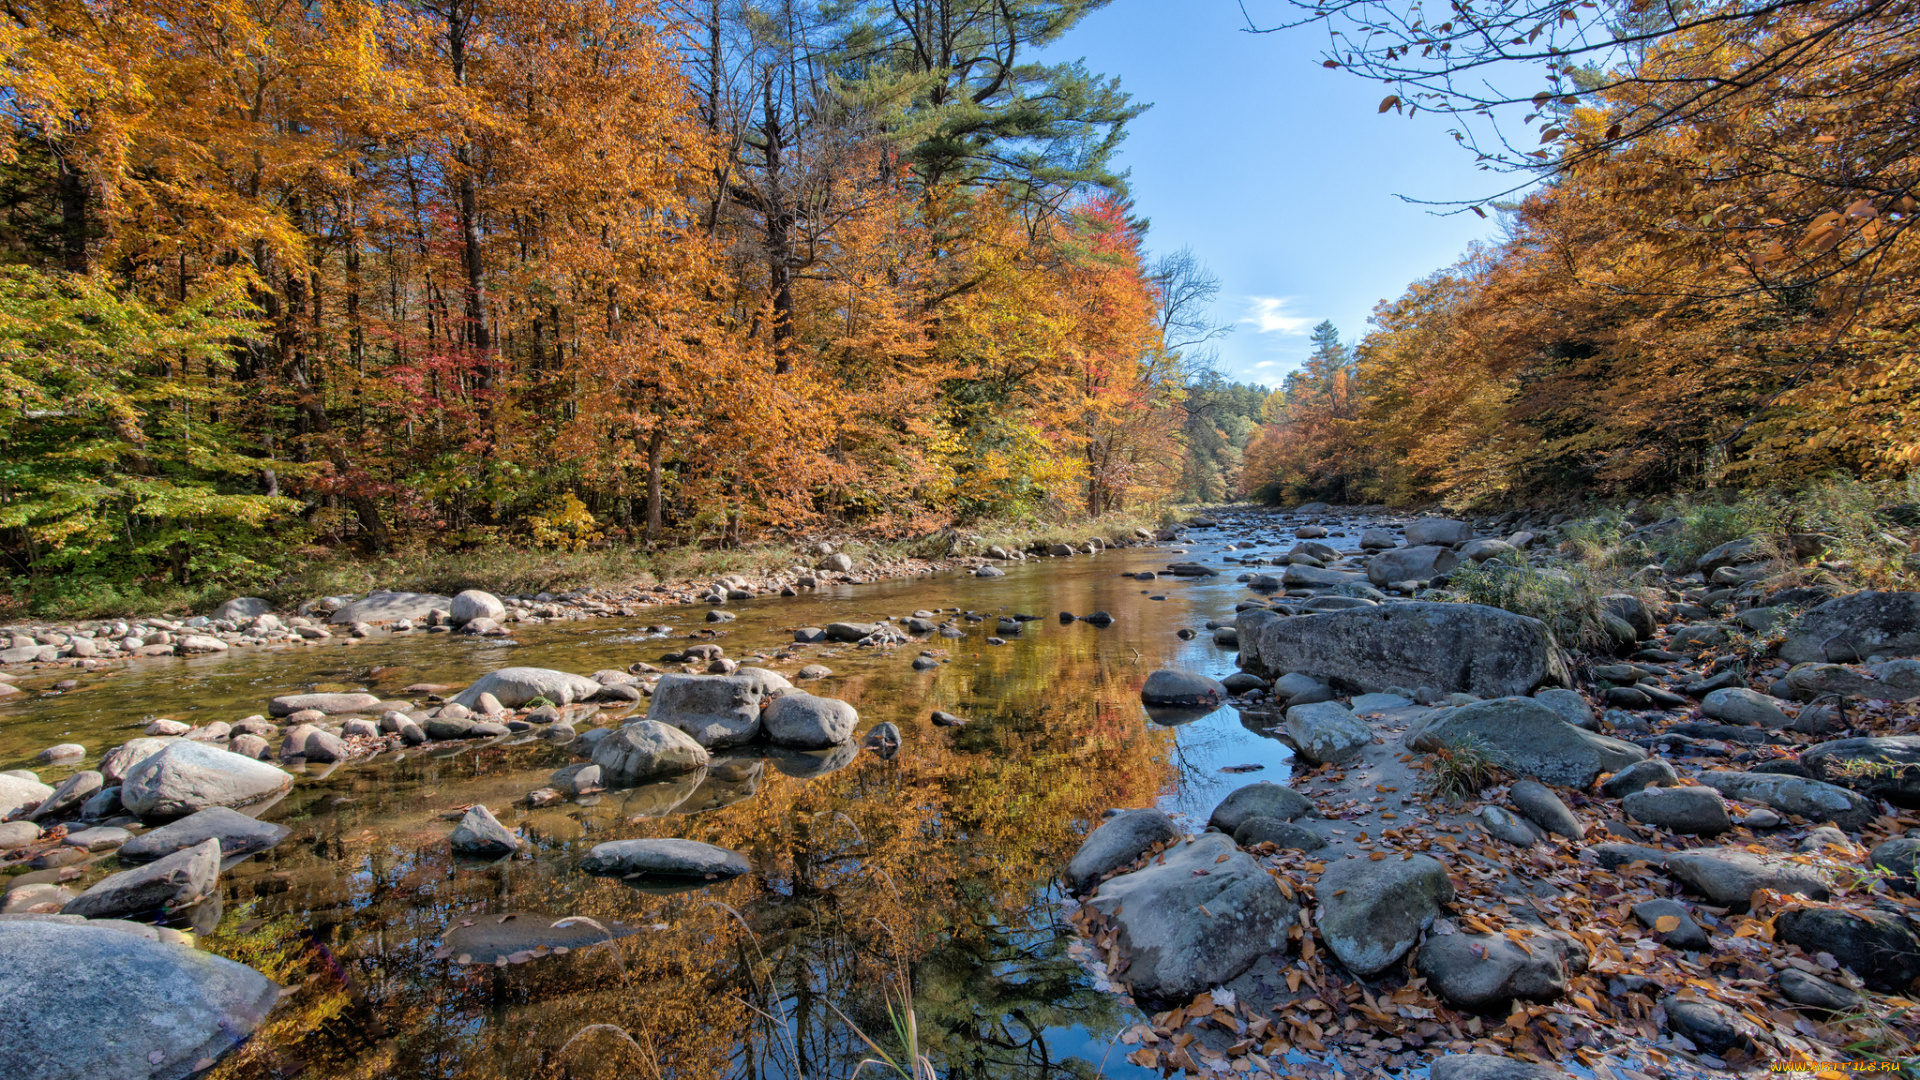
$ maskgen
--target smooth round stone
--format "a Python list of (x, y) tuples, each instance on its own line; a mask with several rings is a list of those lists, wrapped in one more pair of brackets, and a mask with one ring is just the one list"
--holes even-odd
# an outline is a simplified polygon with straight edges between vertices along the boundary
[(44, 765), (62, 764), (82, 760), (86, 755), (86, 748), (79, 744), (67, 743), (45, 748), (35, 758), (36, 763)]
[(637, 839), (603, 843), (595, 846), (580, 866), (585, 872), (605, 876), (709, 879), (729, 878), (747, 873), (751, 868), (745, 856), (737, 852), (700, 842), (681, 839)]
[(67, 834), (62, 843), (84, 851), (95, 852), (122, 846), (132, 838), (132, 833), (124, 828), (105, 826), (98, 826)]

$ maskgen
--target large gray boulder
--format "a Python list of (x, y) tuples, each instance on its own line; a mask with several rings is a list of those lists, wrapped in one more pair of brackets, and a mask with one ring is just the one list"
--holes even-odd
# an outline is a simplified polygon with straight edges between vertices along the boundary
[(747, 873), (751, 868), (746, 858), (738, 852), (695, 841), (680, 839), (636, 839), (602, 843), (593, 847), (580, 866), (585, 872), (603, 876), (704, 880), (730, 878)]
[(1357, 756), (1373, 739), (1373, 730), (1338, 702), (1322, 702), (1291, 707), (1286, 713), (1285, 730), (1301, 757), (1313, 764), (1332, 764)]
[(280, 998), (282, 988), (251, 968), (184, 945), (163, 943), (101, 925), (50, 919), (0, 920), (0, 1075), (10, 1080), (180, 1080), (199, 1073), (249, 1036)]
[(1571, 978), (1585, 970), (1588, 958), (1586, 949), (1568, 935), (1528, 928), (1524, 947), (1502, 934), (1455, 934), (1430, 937), (1421, 947), (1415, 966), (1433, 991), (1455, 1007), (1475, 1011), (1507, 1008), (1515, 999), (1542, 1002), (1554, 1000), (1566, 992)]
[(1840, 664), (1814, 663), (1796, 665), (1773, 688), (1775, 694), (1808, 703), (1827, 694), (1903, 702), (1920, 698), (1920, 663), (1909, 659), (1900, 659), (1870, 666), (1864, 673)]
[(1407, 545), (1411, 547), (1425, 545), (1452, 545), (1464, 543), (1473, 538), (1473, 530), (1470, 524), (1464, 521), (1445, 519), (1419, 519), (1407, 524), (1405, 531)]
[(168, 824), (134, 837), (118, 850), (118, 857), (122, 863), (140, 863), (155, 860), (209, 841), (217, 839), (222, 858), (231, 858), (269, 849), (289, 835), (290, 829), (283, 825), (261, 821), (228, 807), (216, 806), (201, 810)]
[(1524, 695), (1544, 685), (1566, 686), (1570, 681), (1564, 661), (1545, 625), (1533, 619), (1482, 605), (1412, 602), (1282, 618), (1236, 618), (1240, 641), (1239, 663), (1243, 669), (1270, 679), (1291, 672), (1303, 672), (1343, 689), (1363, 690), (1394, 685), (1433, 688), (1445, 693), (1463, 692), (1485, 697)]
[(1824, 900), (1830, 895), (1830, 883), (1825, 873), (1814, 867), (1794, 862), (1786, 855), (1753, 853), (1737, 847), (1694, 849), (1666, 854), (1665, 868), (1668, 874), (1718, 904), (1745, 911), (1755, 890), (1762, 888)]
[(491, 694), (502, 706), (512, 709), (520, 708), (537, 699), (544, 699), (558, 707), (588, 700), (602, 690), (601, 684), (582, 676), (556, 670), (530, 667), (509, 667), (488, 673), (461, 692), (451, 702), (471, 709), (477, 705), (482, 694)]
[(1702, 701), (1702, 711), (1705, 716), (1730, 724), (1754, 726), (1771, 729), (1788, 727), (1792, 722), (1770, 697), (1747, 688), (1727, 687), (1709, 692)]
[(1223, 799), (1211, 813), (1208, 825), (1230, 835), (1249, 819), (1256, 817), (1266, 817), (1284, 821), (1292, 821), (1302, 817), (1319, 817), (1319, 812), (1310, 800), (1292, 788), (1269, 781), (1258, 781), (1235, 790)]
[(616, 785), (632, 785), (655, 779), (694, 771), (708, 764), (711, 756), (693, 737), (680, 729), (648, 718), (623, 726), (602, 739), (593, 749), (592, 763), (599, 767), (604, 782)]
[(447, 608), (450, 620), (454, 625), (459, 626), (481, 618), (496, 620), (504, 618), (506, 611), (505, 605), (491, 593), (476, 589), (468, 589), (453, 596)]
[(1805, 612), (1778, 653), (1791, 663), (1856, 662), (1874, 655), (1899, 656), (1920, 656), (1920, 592), (1883, 592), (1869, 590), (1833, 599)]
[(1383, 550), (1368, 559), (1366, 579), (1377, 586), (1384, 587), (1394, 582), (1411, 581), (1427, 581), (1450, 572), (1459, 566), (1462, 560), (1460, 556), (1448, 547), (1429, 545)]
[(364, 713), (380, 705), (381, 699), (375, 695), (364, 693), (315, 693), (277, 696), (269, 702), (269, 714), (278, 717), (288, 716), (295, 712), (316, 711), (329, 715)]
[(1629, 743), (1574, 727), (1551, 708), (1531, 698), (1507, 697), (1444, 710), (1405, 737), (1409, 748), (1420, 751), (1433, 751), (1456, 741), (1474, 739), (1486, 747), (1507, 771), (1552, 785), (1586, 790), (1602, 772), (1616, 772), (1648, 757), (1644, 750)]
[(265, 599), (253, 597), (237, 597), (224, 602), (213, 611), (211, 617), (216, 620), (224, 620), (240, 623), (246, 623), (260, 616), (272, 613), (273, 609), (272, 604)]
[(193, 847), (177, 851), (152, 863), (108, 876), (65, 905), (60, 913), (91, 918), (148, 918), (169, 915), (195, 905), (212, 895), (217, 886), (221, 851), (218, 839), (209, 839)]
[(388, 592), (373, 594), (366, 598), (346, 605), (334, 611), (328, 619), (331, 624), (344, 625), (360, 622), (373, 623), (394, 622), (404, 619), (419, 623), (427, 619), (433, 611), (448, 611), (452, 601), (448, 597), (432, 594)]
[(1224, 686), (1210, 677), (1196, 673), (1169, 669), (1159, 669), (1150, 674), (1143, 685), (1142, 700), (1146, 705), (1185, 708), (1204, 708), (1222, 704), (1230, 696)]
[(168, 745), (133, 768), (121, 786), (121, 802), (131, 813), (146, 819), (180, 818), (213, 806), (239, 808), (274, 799), (292, 788), (293, 777), (275, 766), (202, 743), (182, 740)]
[(1709, 836), (1729, 831), (1732, 825), (1725, 803), (1713, 788), (1702, 786), (1657, 787), (1653, 786), (1631, 793), (1622, 800), (1622, 809), (1632, 820), (1666, 829), (1677, 834)]
[(1331, 863), (1314, 886), (1319, 907), (1318, 922), (1323, 939), (1347, 969), (1365, 978), (1386, 970), (1407, 954), (1439, 914), (1441, 906), (1453, 902), (1454, 890), (1444, 865), (1430, 856), (1416, 855), (1407, 859), (1390, 858), (1378, 861), (1358, 857)]
[(1829, 953), (1844, 967), (1852, 970), (1871, 988), (1890, 993), (1903, 992), (1920, 973), (1920, 936), (1900, 915), (1883, 911), (1862, 911), (1817, 907), (1801, 907), (1782, 912), (1774, 919), (1776, 940), (1799, 947), (1807, 954)]
[(1819, 743), (1801, 752), (1800, 760), (1812, 773), (1871, 797), (1909, 808), (1920, 807), (1920, 736), (1904, 735), (1842, 739)]
[(141, 762), (158, 753), (167, 746), (179, 741), (178, 737), (138, 737), (130, 740), (103, 755), (99, 769), (106, 783), (115, 785), (123, 783), (127, 774)]
[(1180, 838), (1180, 831), (1165, 813), (1154, 809), (1137, 809), (1124, 811), (1107, 820), (1091, 833), (1067, 865), (1063, 877), (1069, 891), (1077, 895), (1083, 894), (1098, 884), (1101, 877), (1133, 862), (1152, 849), (1154, 844), (1168, 844)]
[(39, 806), (54, 794), (55, 789), (51, 786), (21, 777), (0, 774), (0, 821), (21, 811), (30, 810)]
[(1358, 573), (1319, 568), (1300, 564), (1286, 566), (1281, 579), (1286, 588), (1329, 589), (1344, 585), (1365, 583), (1367, 576)]
[(450, 838), (450, 846), (455, 853), (486, 858), (499, 858), (516, 852), (523, 842), (517, 835), (505, 827), (485, 805), (475, 804), (461, 818)]
[(709, 676), (668, 674), (659, 679), (648, 708), (647, 717), (677, 728), (692, 736), (701, 746), (712, 748), (739, 745), (754, 741), (762, 734), (762, 710), (769, 698), (791, 689), (791, 685), (777, 686), (761, 675), (738, 672), (728, 675)]
[(1705, 772), (1700, 778), (1702, 783), (1731, 798), (1761, 803), (1781, 813), (1799, 815), (1816, 824), (1832, 823), (1849, 832), (1860, 831), (1877, 816), (1874, 805), (1861, 795), (1836, 785), (1789, 774), (1716, 771)]
[(1142, 869), (1105, 880), (1089, 902), (1118, 924), (1120, 946), (1128, 961), (1124, 975), (1136, 996), (1149, 1001), (1182, 1001), (1236, 978), (1262, 956), (1283, 949), (1298, 909), (1259, 862), (1237, 848), (1228, 836), (1210, 833), (1166, 849), (1162, 857)]
[(762, 727), (767, 740), (777, 746), (805, 750), (825, 749), (851, 742), (859, 719), (856, 710), (844, 701), (797, 692), (776, 697), (762, 714)]

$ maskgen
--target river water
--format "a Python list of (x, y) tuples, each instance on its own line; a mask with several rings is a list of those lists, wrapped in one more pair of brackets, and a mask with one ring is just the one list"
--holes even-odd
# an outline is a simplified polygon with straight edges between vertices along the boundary
[[(1002, 579), (947, 575), (741, 602), (716, 641), (742, 663), (787, 647), (796, 627), (961, 607), (988, 616), (963, 637), (884, 650), (812, 645), (765, 665), (790, 675), (803, 663), (825, 663), (834, 674), (803, 689), (852, 702), (865, 729), (892, 720), (905, 738), (892, 761), (864, 751), (849, 759), (720, 755), (704, 775), (530, 810), (521, 799), (574, 757), (545, 743), (440, 744), (303, 774), (288, 797), (262, 814), (294, 830), (279, 847), (226, 869), (219, 912), (200, 913), (203, 946), (252, 964), (293, 988), (264, 1028), (211, 1074), (218, 1077), (845, 1077), (878, 1047), (899, 1061), (909, 1014), (915, 1043), (941, 1077), (1145, 1077), (1115, 1040), (1140, 1014), (1076, 965), (1055, 876), (1105, 809), (1150, 805), (1190, 814), (1194, 831), (1224, 793), (1255, 779), (1286, 780), (1291, 752), (1229, 708), (1171, 727), (1154, 721), (1138, 701), (1144, 678), (1162, 665), (1225, 676), (1234, 660), (1203, 628), (1248, 595), (1214, 537), (1177, 556), (1150, 547), (1013, 565)], [(37, 750), (60, 741), (86, 744), (90, 762), (158, 716), (199, 724), (260, 713), (275, 694), (359, 688), (390, 697), (412, 682), (463, 684), (494, 667), (539, 665), (583, 673), (651, 661), (709, 628), (702, 608), (658, 608), (641, 618), (520, 626), (511, 640), (418, 634), (204, 658), (140, 660), (52, 694), (53, 673), (24, 680), (29, 693), (0, 705), (0, 768), (25, 767)], [(754, 872), (704, 889), (660, 894), (577, 872), (577, 862), (597, 842), (650, 835), (695, 838), (744, 852)], [(493, 863), (452, 857), (448, 811), (482, 802), (532, 841), (525, 855)], [(1216, 579), (1135, 581), (1122, 573), (1163, 569), (1171, 558), (1197, 558), (1226, 571)], [(1041, 615), (1006, 645), (987, 644), (998, 614)], [(1111, 611), (1114, 625), (1060, 624), (1058, 612)], [(937, 730), (926, 719), (935, 708), (972, 718), (963, 729)], [(922, 647), (946, 661), (934, 672), (910, 669)]]

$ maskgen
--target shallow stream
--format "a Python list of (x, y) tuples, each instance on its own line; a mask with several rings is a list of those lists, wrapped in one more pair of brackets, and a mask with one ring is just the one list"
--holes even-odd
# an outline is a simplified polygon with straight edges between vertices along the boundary
[[(522, 800), (573, 757), (542, 741), (431, 745), (304, 774), (288, 797), (262, 814), (294, 829), (279, 847), (226, 869), (218, 925), (202, 944), (264, 970), (294, 989), (256, 1037), (212, 1073), (224, 1077), (847, 1077), (876, 1044), (899, 1061), (906, 992), (919, 1048), (942, 1077), (1144, 1076), (1115, 1038), (1140, 1015), (1090, 977), (1068, 954), (1074, 940), (1054, 879), (1105, 809), (1153, 804), (1193, 815), (1192, 830), (1226, 791), (1256, 779), (1286, 780), (1291, 752), (1226, 708), (1176, 727), (1154, 722), (1138, 701), (1147, 673), (1164, 665), (1226, 676), (1234, 660), (1203, 627), (1248, 596), (1216, 533), (1179, 556), (1151, 547), (1010, 565), (1001, 579), (948, 575), (739, 602), (716, 640), (730, 657), (792, 674), (804, 663), (826, 664), (834, 674), (802, 688), (854, 704), (862, 730), (892, 720), (905, 735), (897, 757), (719, 755), (704, 774), (532, 810)], [(159, 716), (197, 724), (258, 714), (276, 694), (356, 689), (395, 698), (409, 683), (465, 684), (493, 667), (538, 665), (583, 673), (653, 661), (710, 629), (703, 608), (656, 608), (642, 617), (518, 626), (511, 640), (414, 634), (203, 658), (136, 660), (53, 693), (54, 672), (22, 680), (27, 693), (0, 706), (0, 768), (28, 767), (34, 752), (61, 741), (85, 744), (88, 764)], [(706, 888), (662, 895), (578, 872), (576, 865), (595, 842), (672, 835), (724, 845), (748, 856), (752, 874)], [(800, 647), (790, 660), (751, 660), (789, 646), (793, 628), (955, 608), (986, 614), (966, 635), (881, 651), (838, 645)], [(528, 854), (493, 863), (452, 857), (448, 810), (482, 802), (532, 841)], [(1186, 557), (1223, 570), (1212, 579), (1124, 578)], [(1005, 645), (988, 645), (998, 614), (1040, 615)], [(1112, 612), (1113, 625), (1060, 624), (1057, 613)], [(972, 719), (964, 729), (935, 729), (926, 719), (937, 708)], [(1284, 553), (1292, 536), (1274, 532), (1251, 555)], [(922, 648), (946, 661), (930, 672), (910, 668)]]

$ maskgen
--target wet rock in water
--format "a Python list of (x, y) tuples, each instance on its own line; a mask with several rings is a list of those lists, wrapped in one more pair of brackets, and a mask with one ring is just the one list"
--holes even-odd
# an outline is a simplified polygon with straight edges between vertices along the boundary
[(181, 736), (192, 730), (191, 725), (168, 719), (156, 719), (145, 727), (144, 732), (147, 736), (158, 737)]
[(1679, 784), (1679, 777), (1672, 765), (1662, 758), (1650, 758), (1631, 765), (1608, 777), (1599, 787), (1602, 792), (1611, 798), (1622, 798), (1637, 791), (1656, 786), (1673, 786)]
[(872, 728), (862, 742), (864, 748), (874, 750), (884, 759), (891, 759), (897, 752), (901, 744), (901, 734), (897, 726), (890, 721), (879, 724)]
[(271, 614), (273, 610), (271, 603), (264, 599), (253, 597), (239, 597), (223, 602), (211, 614), (211, 618), (217, 621), (223, 620), (242, 623), (249, 622), (258, 617)]
[(1804, 613), (1779, 649), (1779, 656), (1791, 663), (1855, 662), (1874, 655), (1912, 655), (1920, 653), (1920, 592), (1885, 592), (1869, 590), (1830, 600)]
[(1219, 570), (1202, 564), (1191, 562), (1180, 562), (1169, 565), (1168, 571), (1176, 576), (1185, 577), (1212, 577), (1219, 576)]
[(493, 966), (558, 955), (636, 934), (642, 930), (621, 922), (524, 912), (469, 916), (456, 921), (442, 936), (442, 946), (434, 953), (436, 959), (449, 959), (462, 965)]
[(1749, 689), (1729, 687), (1715, 690), (1706, 695), (1701, 706), (1704, 715), (1725, 723), (1775, 729), (1788, 727), (1792, 722), (1770, 697)]
[(710, 760), (709, 751), (690, 735), (678, 728), (648, 718), (623, 726), (600, 741), (593, 750), (592, 761), (607, 783), (625, 785), (641, 783), (656, 778), (689, 772), (707, 765)]
[(1268, 688), (1268, 681), (1257, 676), (1246, 672), (1236, 672), (1221, 680), (1223, 686), (1232, 694), (1241, 694), (1256, 690), (1263, 690)]
[(1151, 673), (1146, 680), (1141, 693), (1143, 702), (1148, 705), (1193, 708), (1207, 707), (1221, 704), (1230, 696), (1224, 686), (1214, 679), (1197, 673), (1165, 669), (1160, 669)]
[(104, 779), (101, 773), (91, 770), (82, 770), (63, 780), (28, 816), (35, 820), (59, 818), (78, 808), (104, 787)]
[(1080, 621), (1102, 628), (1112, 625), (1115, 621), (1114, 615), (1104, 610), (1098, 610), (1080, 617)]
[(1529, 847), (1542, 841), (1545, 837), (1545, 831), (1531, 821), (1503, 808), (1486, 803), (1475, 813), (1483, 827), (1493, 836), (1507, 843), (1520, 847)]
[(797, 677), (804, 680), (814, 680), (824, 678), (833, 674), (832, 669), (820, 664), (809, 664), (800, 668), (797, 673)]
[(145, 819), (178, 818), (212, 806), (239, 808), (276, 798), (292, 788), (293, 776), (271, 765), (198, 742), (180, 741), (169, 744), (133, 768), (122, 785), (121, 802), (131, 812)]
[(1235, 978), (1265, 954), (1286, 948), (1286, 933), (1297, 915), (1297, 905), (1285, 897), (1260, 863), (1237, 849), (1227, 836), (1208, 833), (1189, 842), (1175, 844), (1144, 868), (1108, 879), (1098, 887), (1090, 903), (1113, 919), (1119, 929), (1118, 945), (1129, 962), (1124, 974), (1135, 996), (1147, 1001), (1181, 1001)]
[(134, 918), (164, 916), (192, 907), (211, 896), (217, 887), (221, 850), (218, 839), (209, 839), (190, 848), (180, 850), (146, 865), (107, 876), (63, 907), (62, 913), (90, 918)]
[(1524, 947), (1503, 934), (1454, 934), (1429, 937), (1419, 950), (1415, 969), (1427, 979), (1429, 988), (1455, 1007), (1475, 1011), (1506, 1008), (1515, 1000), (1546, 1002), (1565, 994), (1571, 978), (1587, 969), (1587, 950), (1567, 935), (1528, 928), (1520, 932), (1526, 939)]
[(1337, 687), (1348, 685), (1359, 690), (1382, 685), (1427, 686), (1444, 693), (1464, 692), (1483, 697), (1527, 694), (1544, 685), (1566, 686), (1570, 679), (1544, 623), (1494, 608), (1470, 604), (1410, 602), (1284, 618), (1252, 610), (1238, 615), (1241, 668), (1266, 677), (1300, 671)]
[[(1706, 931), (1694, 920), (1690, 911), (1686, 906), (1672, 899), (1660, 898), (1636, 904), (1632, 910), (1635, 918), (1651, 931), (1657, 941), (1673, 948), (1689, 951), (1703, 951), (1711, 949), (1711, 940)], [(1663, 929), (1662, 920), (1675, 920), (1665, 924), (1671, 929)]]
[(476, 804), (467, 810), (456, 827), (450, 839), (451, 847), (456, 853), (475, 857), (498, 858), (517, 851), (523, 841), (499, 821), (486, 806)]
[(939, 710), (934, 710), (930, 715), (930, 722), (937, 727), (960, 727), (968, 724), (967, 720), (954, 714)]
[(939, 661), (932, 657), (922, 655), (914, 658), (911, 665), (914, 671), (927, 671), (937, 669), (940, 665)]
[(1248, 820), (1258, 815), (1284, 821), (1291, 821), (1303, 817), (1319, 817), (1320, 813), (1310, 800), (1292, 788), (1269, 781), (1258, 781), (1235, 790), (1216, 805), (1209, 817), (1208, 825), (1230, 835)]
[(634, 878), (690, 879), (701, 880), (732, 878), (749, 872), (751, 867), (743, 854), (712, 845), (684, 839), (638, 839), (607, 842), (594, 846), (581, 864), (582, 870), (590, 874)]
[(1176, 636), (1183, 640), (1191, 640), (1197, 636), (1197, 632), (1189, 628), (1183, 628), (1176, 631)]
[(126, 829), (108, 826), (97, 826), (68, 833), (62, 843), (86, 852), (96, 852), (119, 847), (132, 838), (132, 833)]
[(844, 701), (796, 692), (776, 697), (762, 713), (762, 726), (767, 739), (775, 745), (794, 749), (811, 750), (824, 749), (850, 742), (858, 722), (857, 711)]
[(0, 914), (10, 915), (28, 913), (57, 913), (75, 897), (72, 892), (52, 882), (35, 882), (7, 889), (0, 901)]
[(1830, 895), (1830, 882), (1823, 871), (1791, 861), (1784, 855), (1754, 853), (1738, 847), (1719, 847), (1667, 853), (1665, 867), (1668, 874), (1718, 904), (1739, 911), (1745, 911), (1755, 890), (1762, 888), (1824, 900)]
[(1857, 832), (1872, 822), (1877, 813), (1873, 804), (1859, 794), (1830, 783), (1783, 774), (1721, 771), (1715, 770), (1701, 774), (1701, 782), (1730, 797), (1763, 804), (1779, 812), (1804, 817), (1817, 824), (1831, 822), (1848, 831)]
[(795, 643), (818, 643), (826, 640), (826, 633), (824, 629), (812, 627), (803, 627), (793, 631)]
[(581, 676), (550, 669), (527, 667), (511, 667), (489, 672), (452, 699), (452, 703), (471, 709), (476, 708), (482, 695), (490, 695), (504, 708), (522, 708), (537, 699), (559, 706), (587, 701), (601, 691), (601, 684)]
[(1920, 807), (1920, 736), (1907, 735), (1842, 739), (1820, 743), (1801, 752), (1800, 761), (1814, 775), (1829, 779), (1872, 798), (1884, 799), (1896, 805), (1911, 808)]
[(1732, 822), (1720, 794), (1711, 788), (1702, 786), (1674, 786), (1670, 787), (1649, 787), (1626, 796), (1621, 803), (1623, 811), (1635, 821), (1659, 827), (1678, 834), (1708, 836), (1730, 831)]
[(493, 594), (477, 589), (470, 589), (454, 595), (447, 606), (450, 621), (457, 626), (466, 624), (478, 619), (501, 620), (506, 616), (506, 606)]
[(448, 597), (432, 594), (386, 592), (373, 594), (362, 600), (351, 602), (333, 611), (327, 620), (334, 625), (350, 625), (357, 622), (377, 623), (407, 620), (417, 623), (427, 623), (437, 612), (448, 612), (452, 602)]
[(476, 721), (461, 717), (448, 717), (443, 715), (429, 719), (425, 727), (425, 733), (429, 739), (436, 741), (453, 741), (479, 737), (479, 733), (475, 732)]
[(199, 1073), (247, 1038), (281, 997), (281, 987), (252, 969), (188, 946), (159, 942), (104, 925), (53, 918), (0, 922), (0, 1075), (12, 1080), (177, 1080)]
[(1774, 918), (1776, 940), (1799, 947), (1810, 955), (1825, 952), (1864, 981), (1868, 987), (1888, 993), (1902, 993), (1915, 978), (1920, 978), (1920, 936), (1901, 916), (1885, 911), (1861, 911), (1812, 906), (1789, 909)]
[(1894, 889), (1911, 895), (1915, 893), (1920, 875), (1920, 838), (1910, 837), (1888, 839), (1875, 847), (1870, 854), (1868, 866), (1888, 871), (1892, 876), (1887, 883)]
[(1262, 843), (1270, 843), (1279, 848), (1306, 851), (1314, 851), (1326, 847), (1326, 841), (1311, 831), (1293, 822), (1256, 814), (1242, 822), (1232, 835), (1236, 844), (1248, 849)]
[(1413, 581), (1428, 581), (1449, 573), (1460, 565), (1462, 558), (1448, 547), (1424, 545), (1393, 549), (1377, 553), (1368, 560), (1366, 579), (1377, 587), (1386, 588), (1396, 582)]
[(1286, 713), (1285, 730), (1303, 759), (1314, 764), (1332, 764), (1357, 756), (1373, 739), (1372, 729), (1336, 701), (1292, 706)]
[(1433, 1060), (1428, 1071), (1429, 1080), (1567, 1080), (1568, 1074), (1548, 1066), (1521, 1061), (1510, 1058), (1476, 1054), (1444, 1055)]
[(376, 695), (360, 693), (317, 693), (311, 694), (285, 695), (273, 698), (269, 704), (269, 714), (278, 717), (285, 717), (297, 712), (312, 710), (327, 715), (338, 715), (368, 712), (380, 704), (380, 699)]
[(844, 643), (854, 643), (872, 635), (882, 628), (879, 624), (871, 624), (844, 622), (833, 622), (824, 629), (825, 640)]
[(1101, 877), (1132, 863), (1148, 852), (1157, 843), (1172, 843), (1180, 838), (1180, 831), (1166, 814), (1154, 809), (1125, 810), (1109, 819), (1093, 831), (1068, 863), (1062, 878), (1071, 893), (1084, 894), (1099, 884)]
[(1416, 855), (1408, 859), (1372, 860), (1354, 857), (1330, 864), (1314, 886), (1319, 907), (1318, 922), (1323, 940), (1348, 969), (1363, 978), (1377, 974), (1396, 964), (1415, 944), (1438, 915), (1441, 907), (1453, 901), (1454, 891), (1444, 865), (1430, 856)]
[(1660, 1006), (1666, 1012), (1668, 1029), (1673, 1035), (1685, 1037), (1699, 1049), (1718, 1056), (1735, 1051), (1751, 1051), (1755, 1045), (1752, 1038), (1755, 1030), (1752, 1024), (1732, 1009), (1716, 1001), (1669, 996), (1661, 999)]
[(996, 566), (990, 565), (981, 565), (973, 571), (974, 575), (981, 578), (995, 578), (1005, 576), (1005, 572)]
[(762, 669), (744, 669), (736, 674), (715, 676), (665, 675), (656, 684), (647, 717), (680, 729), (708, 749), (743, 744), (756, 740), (762, 733), (762, 711), (768, 698), (793, 688), (785, 679)]
[(140, 863), (158, 859), (203, 843), (210, 839), (218, 840), (223, 859), (264, 851), (280, 843), (291, 831), (284, 825), (260, 821), (228, 807), (210, 807), (135, 837), (119, 849), (118, 856), (123, 863)]
[(52, 765), (63, 764), (83, 759), (86, 755), (85, 747), (79, 744), (65, 743), (49, 747), (39, 752), (33, 760), (39, 765)]
[(1502, 767), (1517, 775), (1531, 777), (1552, 785), (1585, 790), (1601, 772), (1616, 771), (1648, 757), (1644, 750), (1631, 744), (1574, 727), (1548, 706), (1529, 698), (1511, 697), (1477, 702), (1436, 712), (1425, 724), (1408, 730), (1404, 740), (1410, 748), (1428, 753), (1459, 740), (1473, 739), (1498, 750)]
[(1858, 1008), (1864, 1001), (1863, 996), (1853, 990), (1790, 967), (1779, 973), (1778, 982), (1782, 995), (1791, 1002), (1821, 1012), (1831, 1013), (1848, 1012)]
[(850, 742), (822, 750), (803, 750), (774, 747), (767, 749), (768, 759), (777, 771), (782, 774), (800, 779), (813, 779), (830, 774), (851, 764), (858, 757), (858, 747)]

